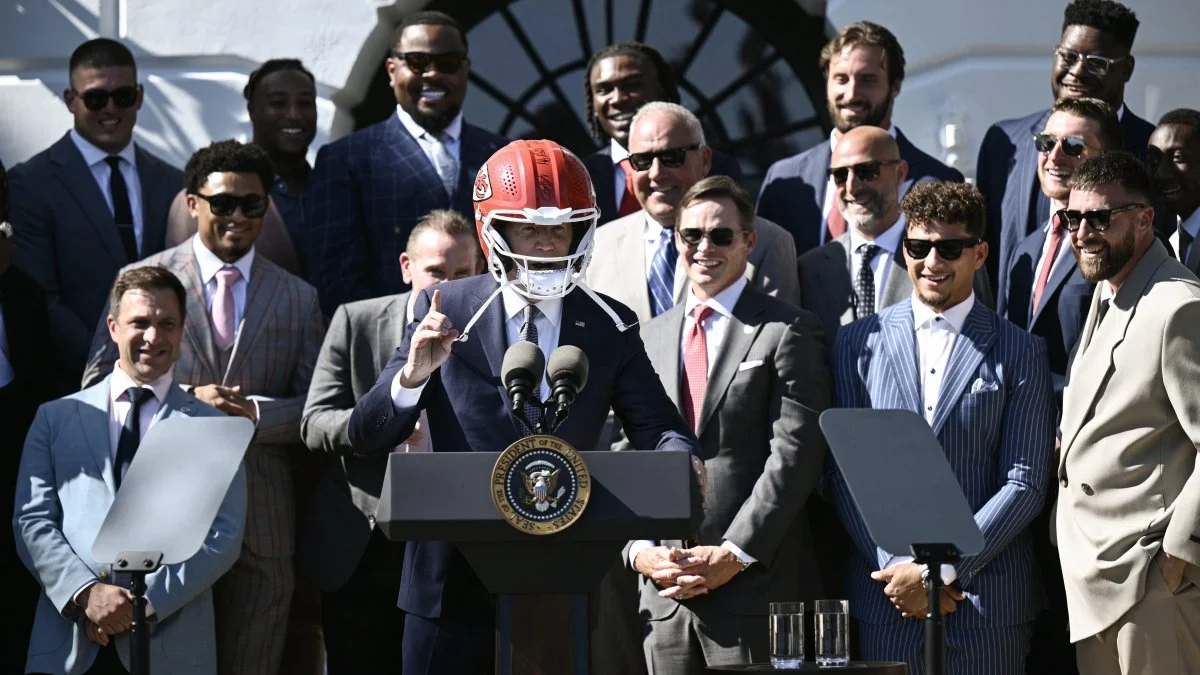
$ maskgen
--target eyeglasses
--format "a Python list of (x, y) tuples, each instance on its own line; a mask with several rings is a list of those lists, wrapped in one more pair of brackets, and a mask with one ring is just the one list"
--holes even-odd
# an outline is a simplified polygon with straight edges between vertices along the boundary
[(1086, 220), (1093, 231), (1104, 232), (1111, 226), (1112, 215), (1147, 207), (1141, 203), (1132, 203), (1123, 206), (1110, 209), (1101, 209), (1082, 212), (1077, 210), (1064, 209), (1060, 210), (1055, 214), (1059, 224), (1069, 232), (1073, 233), (1079, 230), (1082, 224)]
[(689, 246), (695, 247), (699, 245), (704, 238), (708, 238), (712, 245), (720, 247), (725, 247), (729, 246), (733, 243), (735, 235), (735, 230), (727, 227), (720, 227), (709, 230), (704, 230), (697, 228), (685, 228), (679, 230), (680, 239)]
[(1065, 48), (1057, 47), (1054, 52), (1063, 65), (1070, 69), (1082, 59), (1088, 72), (1098, 77), (1104, 77), (1114, 64), (1125, 60), (1129, 57), (1105, 57), (1089, 54), (1084, 54)]
[(238, 208), (246, 218), (258, 218), (263, 216), (268, 209), (268, 201), (266, 197), (258, 194), (236, 195), (225, 193), (206, 195), (198, 193), (191, 193), (195, 196), (207, 202), (213, 215), (220, 217), (232, 217)]
[(1076, 158), (1080, 157), (1083, 153), (1087, 146), (1085, 140), (1079, 136), (1071, 136), (1059, 137), (1046, 133), (1043, 133), (1034, 135), (1034, 141), (1036, 149), (1043, 154), (1049, 154), (1061, 142), (1062, 152), (1069, 157)]
[(467, 60), (467, 54), (459, 52), (434, 53), (420, 52), (398, 52), (392, 51), (391, 56), (404, 62), (413, 73), (422, 74), (429, 71), (431, 66), (436, 68), (438, 72), (449, 75), (457, 74)]
[(630, 164), (636, 171), (648, 171), (651, 167), (656, 157), (664, 167), (677, 168), (684, 164), (687, 152), (701, 149), (704, 144), (692, 144), (690, 145), (656, 151), (634, 153), (629, 155)]
[(978, 238), (940, 239), (935, 240), (904, 238), (903, 245), (909, 256), (915, 259), (925, 259), (932, 249), (936, 248), (939, 256), (944, 260), (951, 261), (959, 259), (966, 248), (972, 248), (983, 242)]
[(118, 108), (131, 108), (137, 103), (138, 86), (124, 86), (111, 91), (100, 89), (91, 89), (81, 92), (71, 89), (72, 94), (81, 99), (88, 110), (97, 111), (104, 109), (111, 98)]
[(828, 169), (827, 173), (838, 186), (844, 185), (852, 169), (858, 180), (871, 181), (877, 180), (881, 172), (881, 167), (898, 164), (900, 160), (873, 160), (848, 166), (838, 167)]

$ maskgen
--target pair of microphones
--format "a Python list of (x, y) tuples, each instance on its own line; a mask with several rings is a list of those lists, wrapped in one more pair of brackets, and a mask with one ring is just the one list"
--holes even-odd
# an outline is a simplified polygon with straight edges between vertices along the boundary
[[(530, 341), (519, 341), (508, 347), (502, 363), (502, 381), (512, 401), (512, 409), (531, 429), (541, 433), (553, 433), (566, 418), (571, 406), (586, 383), (589, 369), (588, 357), (578, 347), (570, 345), (560, 346), (552, 352), (548, 361), (537, 344)], [(527, 404), (535, 405), (544, 412), (538, 422), (531, 424), (532, 420), (525, 419), (524, 409)], [(538, 394), (543, 373), (551, 390), (550, 398), (545, 402), (539, 401)]]

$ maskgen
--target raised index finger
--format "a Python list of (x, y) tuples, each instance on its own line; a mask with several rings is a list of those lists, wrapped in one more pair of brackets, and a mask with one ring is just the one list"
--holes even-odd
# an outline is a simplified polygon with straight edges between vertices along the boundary
[(430, 311), (440, 313), (441, 305), (441, 294), (439, 289), (434, 289), (431, 298), (431, 302)]

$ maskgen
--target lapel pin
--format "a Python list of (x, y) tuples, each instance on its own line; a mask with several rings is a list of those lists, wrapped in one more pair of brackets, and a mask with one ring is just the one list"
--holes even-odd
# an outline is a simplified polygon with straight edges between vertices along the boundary
[(178, 409), (182, 413), (190, 413), (192, 409), (186, 406), (183, 406)]
[(578, 320), (574, 322), (575, 327), (584, 328), (586, 324), (584, 323), (586, 322)]
[(742, 328), (745, 334), (750, 334), (754, 332), (754, 327), (750, 325), (746, 325)]

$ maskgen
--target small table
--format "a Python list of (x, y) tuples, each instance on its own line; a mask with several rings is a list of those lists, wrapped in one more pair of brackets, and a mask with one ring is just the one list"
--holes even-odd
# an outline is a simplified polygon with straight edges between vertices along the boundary
[(838, 667), (819, 667), (813, 662), (804, 662), (799, 669), (777, 669), (768, 664), (709, 666), (709, 670), (739, 672), (775, 672), (779, 673), (800, 672), (822, 672), (835, 674), (841, 671), (853, 671), (855, 675), (907, 675), (908, 671), (907, 664), (901, 662), (853, 661), (846, 666)]

